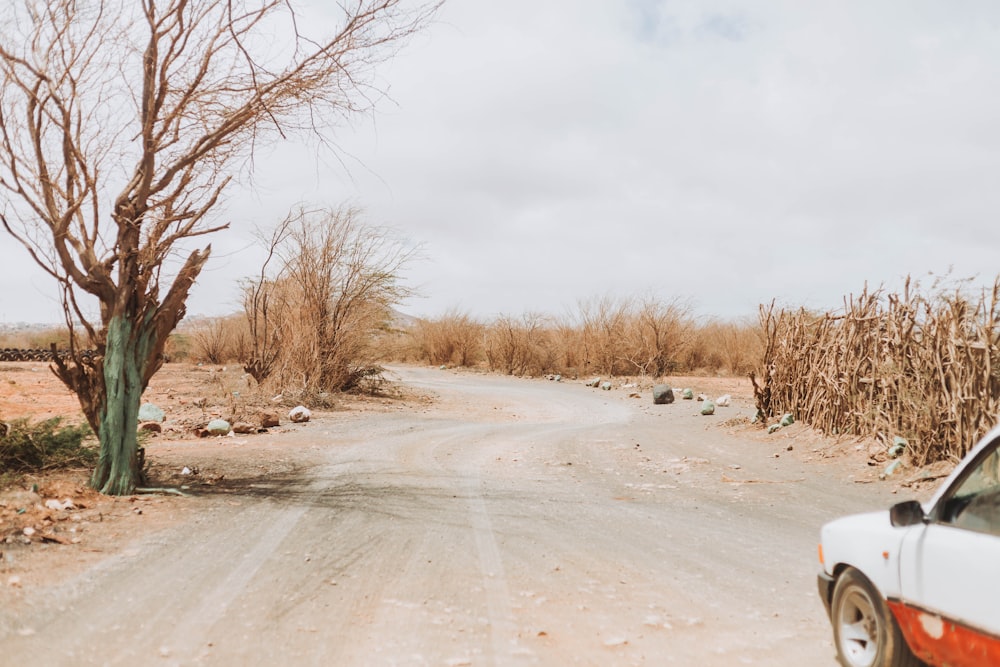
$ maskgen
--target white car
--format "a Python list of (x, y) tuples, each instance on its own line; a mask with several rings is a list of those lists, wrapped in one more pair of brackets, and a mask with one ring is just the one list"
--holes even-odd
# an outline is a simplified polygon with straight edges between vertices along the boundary
[(908, 500), (886, 511), (844, 517), (826, 524), (821, 528), (819, 592), (831, 619), (837, 656), (844, 667), (903, 667), (927, 664), (937, 667), (977, 667), (1000, 666), (1000, 427), (994, 429), (967, 455), (926, 504)]

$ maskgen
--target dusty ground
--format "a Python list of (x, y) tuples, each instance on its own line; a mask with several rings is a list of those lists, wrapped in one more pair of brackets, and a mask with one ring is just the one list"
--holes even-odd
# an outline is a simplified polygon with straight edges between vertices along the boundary
[[(184, 364), (167, 364), (154, 378), (142, 399), (163, 408), (167, 416), (161, 432), (145, 435), (150, 485), (194, 494), (209, 488), (224, 491), (252, 486), (259, 479), (272, 479), (290, 475), (310, 462), (297, 447), (284, 451), (284, 437), (311, 426), (292, 424), (287, 418), (289, 403), (254, 391), (241, 369), (232, 366)], [(169, 493), (141, 494), (119, 498), (102, 496), (87, 487), (89, 470), (79, 469), (7, 476), (0, 492), (0, 587), (6, 585), (14, 595), (25, 586), (50, 585), (72, 575), (148, 533), (191, 519), (192, 502)], [(68, 423), (84, 422), (76, 397), (41, 362), (0, 363), (0, 422), (26, 417), (32, 421), (60, 417)], [(429, 397), (413, 391), (407, 398), (339, 396), (331, 409), (314, 411), (314, 418), (335, 424), (338, 416), (385, 410), (418, 409), (428, 404)], [(280, 414), (282, 425), (259, 434), (204, 438), (194, 431), (214, 418), (253, 421), (264, 411)]]
[[(671, 378), (671, 384), (709, 395), (733, 394), (735, 404), (711, 417), (698, 417), (696, 401), (653, 407), (647, 387), (617, 386), (611, 393), (584, 387), (582, 383), (490, 377), (432, 369), (397, 369), (401, 390), (397, 398), (343, 399), (305, 425), (286, 424), (265, 434), (203, 439), (191, 430), (213, 416), (249, 416), (275, 406), (270, 397), (254, 396), (237, 369), (167, 365), (144, 398), (166, 409), (164, 431), (146, 442), (154, 485), (182, 489), (189, 497), (149, 495), (107, 499), (85, 489), (86, 470), (21, 479), (0, 498), (0, 637), (29, 656), (46, 647), (54, 664), (77, 664), (87, 631), (85, 582), (103, 571), (157, 558), (164, 548), (191, 551), (190, 562), (165, 561), (141, 576), (153, 595), (168, 595), (197, 569), (210, 579), (198, 583), (226, 601), (220, 611), (167, 598), (136, 603), (144, 619), (171, 612), (221, 633), (211, 642), (200, 629), (160, 639), (157, 630), (138, 620), (145, 645), (121, 647), (119, 665), (147, 661), (147, 646), (178, 664), (258, 664), (299, 654), (269, 650), (246, 654), (272, 630), (257, 630), (239, 645), (225, 643), (240, 632), (228, 618), (238, 609), (255, 608), (266, 628), (292, 622), (306, 664), (355, 664), (663, 664), (654, 656), (677, 655), (674, 664), (731, 664), (734, 655), (747, 664), (833, 664), (812, 582), (814, 533), (824, 518), (886, 503), (895, 493), (920, 496), (926, 488), (901, 488), (905, 476), (881, 482), (871, 443), (825, 440), (799, 424), (769, 436), (748, 423), (753, 401), (746, 381), (716, 378)], [(0, 364), (0, 417), (73, 415), (75, 402), (41, 364)], [(321, 615), (333, 613), (356, 643), (331, 647), (325, 630), (291, 612), (300, 608)], [(301, 568), (320, 559), (328, 565), (326, 577), (299, 580)], [(254, 564), (225, 568), (226, 548)], [(278, 593), (258, 591), (260, 572), (274, 578)], [(807, 644), (774, 653), (796, 636)], [(755, 582), (736, 574), (749, 561)], [(398, 636), (401, 622), (414, 626), (413, 634)], [(46, 508), (46, 501), (68, 502), (66, 509)], [(712, 653), (700, 654), (699, 641), (712, 643)]]

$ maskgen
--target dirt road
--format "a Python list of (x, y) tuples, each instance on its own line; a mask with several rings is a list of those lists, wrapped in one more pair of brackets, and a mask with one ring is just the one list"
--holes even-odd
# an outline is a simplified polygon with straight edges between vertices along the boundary
[(520, 380), (405, 367), (396, 371), (406, 383), (437, 395), (437, 402), (422, 409), (353, 415), (326, 426), (321, 420), (295, 434), (294, 452), (303, 465), (290, 474), (262, 478), (239, 491), (194, 497), (192, 518), (134, 544), (58, 587), (27, 591), (17, 607), (0, 609), (0, 663), (15, 665), (570, 665), (833, 666), (829, 627), (815, 592), (817, 530), (821, 522), (836, 515), (886, 506), (894, 500), (887, 485), (852, 483), (843, 465), (807, 461), (774, 440), (721, 426), (723, 420), (753, 412), (746, 401), (705, 418), (689, 400), (665, 406), (572, 383)]

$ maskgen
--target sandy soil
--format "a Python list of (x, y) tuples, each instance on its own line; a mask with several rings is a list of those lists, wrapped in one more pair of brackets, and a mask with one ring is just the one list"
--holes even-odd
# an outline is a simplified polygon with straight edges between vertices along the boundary
[[(286, 424), (265, 434), (203, 439), (191, 431), (212, 416), (252, 415), (275, 407), (268, 397), (253, 396), (237, 369), (167, 365), (144, 397), (168, 411), (163, 431), (145, 444), (155, 484), (179, 488), (189, 495), (106, 498), (85, 490), (86, 470), (24, 479), (0, 496), (0, 635), (7, 657), (56, 664), (268, 664), (294, 659), (305, 664), (382, 665), (578, 664), (833, 665), (828, 626), (814, 590), (816, 532), (822, 522), (839, 514), (886, 506), (900, 495), (919, 496), (926, 490), (899, 487), (901, 478), (880, 482), (870, 443), (825, 440), (799, 424), (769, 435), (749, 424), (753, 401), (746, 381), (720, 378), (671, 378), (671, 384), (710, 395), (732, 394), (734, 405), (701, 417), (696, 400), (654, 407), (648, 387), (617, 386), (609, 393), (570, 381), (525, 380), (409, 367), (396, 368), (398, 398), (345, 399), (307, 424)], [(74, 401), (41, 365), (0, 365), (0, 416), (73, 414)], [(68, 509), (45, 508), (46, 500), (73, 501)]]

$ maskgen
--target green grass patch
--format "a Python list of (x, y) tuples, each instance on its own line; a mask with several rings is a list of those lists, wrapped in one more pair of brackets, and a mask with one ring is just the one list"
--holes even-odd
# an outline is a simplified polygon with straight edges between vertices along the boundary
[(87, 466), (95, 464), (98, 458), (98, 451), (92, 431), (88, 424), (74, 425), (64, 425), (59, 417), (33, 423), (26, 419), (0, 423), (0, 470), (5, 474)]

